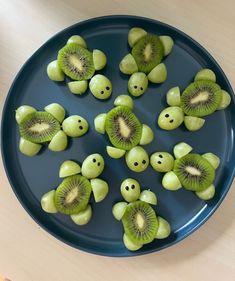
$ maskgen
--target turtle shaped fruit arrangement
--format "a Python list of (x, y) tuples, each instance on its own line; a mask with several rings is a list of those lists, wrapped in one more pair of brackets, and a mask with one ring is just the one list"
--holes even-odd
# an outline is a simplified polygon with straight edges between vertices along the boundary
[(63, 48), (59, 50), (58, 54), (57, 59), (49, 63), (47, 67), (47, 72), (48, 76), (51, 80), (59, 82), (65, 80), (65, 74), (73, 81), (68, 82), (68, 86), (71, 93), (78, 95), (81, 95), (85, 93), (88, 87), (88, 82), (90, 79), (89, 85), (90, 91), (96, 98), (101, 99), (105, 99), (109, 98), (112, 92), (112, 84), (110, 80), (104, 75), (98, 74), (94, 76), (95, 72), (104, 68), (107, 62), (106, 55), (100, 50), (96, 49), (91, 52), (91, 51), (87, 49), (87, 45), (85, 41), (81, 36), (77, 35), (73, 35), (68, 39), (67, 43)]
[(124, 56), (119, 65), (119, 68), (122, 73), (129, 75), (131, 75), (128, 82), (128, 90), (131, 95), (136, 96), (140, 96), (147, 90), (149, 81), (153, 83), (161, 83), (165, 81), (167, 77), (167, 69), (164, 63), (161, 63), (163, 57), (168, 55), (171, 51), (174, 44), (172, 38), (169, 36), (158, 36), (154, 34), (147, 33), (143, 28), (134, 27), (129, 30), (128, 36), (128, 41), (129, 45), (132, 49), (130, 53)]
[(143, 172), (148, 167), (149, 163), (149, 157), (147, 151), (140, 145), (146, 145), (152, 142), (154, 135), (152, 130), (147, 124), (142, 124), (133, 112), (133, 101), (131, 97), (127, 95), (120, 95), (115, 99), (114, 104), (116, 106), (107, 113), (102, 113), (95, 117), (94, 123), (96, 131), (102, 134), (106, 133), (110, 141), (113, 146), (107, 146), (106, 149), (109, 156), (113, 158), (120, 158), (125, 155), (126, 164), (132, 171), (139, 172)]
[(149, 190), (145, 190), (141, 191), (139, 182), (131, 178), (126, 178), (122, 183), (120, 189), (122, 195), (125, 201), (118, 202), (113, 206), (112, 211), (115, 218), (120, 221), (121, 219), (123, 226), (124, 230), (123, 241), (126, 248), (131, 251), (135, 251), (141, 248), (145, 244), (151, 243), (154, 239), (163, 239), (169, 236), (171, 231), (170, 224), (166, 220), (161, 217), (157, 215), (155, 211), (151, 205), (157, 205), (157, 199), (156, 194)]
[(174, 87), (169, 90), (166, 95), (167, 104), (170, 106), (166, 108), (158, 115), (158, 123), (159, 127), (165, 130), (173, 130), (177, 128), (184, 122), (185, 127), (190, 131), (196, 131), (202, 128), (205, 123), (205, 119), (201, 118), (202, 117), (209, 115), (215, 112), (215, 111), (224, 109), (230, 104), (231, 100), (231, 96), (216, 83), (216, 75), (212, 70), (208, 69), (201, 69), (196, 75), (193, 82), (181, 93), (179, 87)]
[(104, 170), (105, 163), (103, 158), (100, 154), (96, 153), (88, 156), (83, 162), (81, 166), (73, 160), (66, 160), (61, 164), (59, 172), (59, 177), (64, 179), (56, 189), (57, 190), (52, 190), (43, 195), (41, 199), (41, 206), (44, 211), (48, 213), (56, 213), (58, 212), (62, 214), (69, 215), (74, 223), (78, 225), (84, 225), (88, 223), (92, 216), (92, 210), (91, 205), (89, 202), (92, 192), (96, 203), (101, 202), (107, 196), (109, 189), (108, 183), (102, 179), (98, 178)]
[(43, 145), (48, 144), (48, 149), (52, 151), (57, 152), (65, 150), (67, 146), (68, 142), (68, 137), (80, 137), (85, 134), (88, 130), (89, 126), (88, 122), (81, 116), (77, 115), (72, 115), (66, 118), (65, 117), (65, 110), (59, 103), (53, 103), (46, 106), (43, 111), (37, 111), (34, 107), (27, 105), (23, 105), (18, 108), (15, 113), (16, 122), (19, 126), (20, 135), (19, 148), (22, 153), (27, 156), (34, 156), (39, 153)]

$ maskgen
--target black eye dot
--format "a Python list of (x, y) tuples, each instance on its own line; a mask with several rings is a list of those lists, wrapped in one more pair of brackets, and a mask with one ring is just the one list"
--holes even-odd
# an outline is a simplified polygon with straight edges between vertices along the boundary
[(165, 117), (168, 118), (169, 116), (169, 114), (165, 114)]
[(168, 122), (173, 123), (175, 121), (172, 119)]
[(159, 161), (156, 163), (160, 164), (163, 162)]
[(101, 165), (99, 161), (97, 165), (100, 166)]
[(129, 188), (127, 185), (125, 188), (128, 192)]
[(78, 122), (81, 123), (81, 120), (79, 118)]
[(137, 86), (135, 84), (134, 88), (137, 89)]
[(83, 128), (83, 126), (79, 126), (79, 129), (82, 130)]
[(143, 87), (140, 87), (141, 91), (143, 91)]
[(138, 162), (134, 162), (134, 166), (138, 166)]
[(159, 158), (163, 158), (163, 157), (160, 153)]
[(104, 94), (104, 91), (102, 89), (101, 94)]
[(111, 88), (107, 86), (106, 89), (107, 90), (109, 90)]
[(135, 187), (134, 183), (131, 187), (133, 190)]
[(96, 161), (95, 157), (93, 160), (94, 164)]
[(146, 164), (146, 160), (143, 160), (142, 163), (145, 164)]

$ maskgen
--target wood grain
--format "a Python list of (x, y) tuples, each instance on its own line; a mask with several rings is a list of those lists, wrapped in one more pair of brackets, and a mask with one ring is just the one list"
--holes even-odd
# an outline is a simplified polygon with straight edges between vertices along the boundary
[[(235, 188), (234, 184), (220, 208), (207, 223), (192, 235), (180, 243), (168, 249), (161, 252), (139, 257), (121, 259), (100, 257), (82, 252), (65, 245), (48, 234), (33, 221), (20, 205), (10, 187), (1, 162), (0, 167), (0, 273), (14, 281), (81, 280), (85, 281), (126, 280), (140, 281), (144, 280), (179, 281), (218, 280), (235, 281), (235, 204)], [(158, 0), (132, 1), (104, 0), (82, 1), (69, 0), (65, 1), (45, 0), (14, 0), (8, 1), (0, 0), (0, 108), (2, 108), (6, 95), (14, 77), (26, 59), (53, 34), (72, 24), (85, 19), (98, 16), (114, 14), (129, 14), (145, 16), (165, 22), (180, 29), (188, 34), (204, 46), (215, 58), (223, 69), (233, 86), (235, 85), (235, 2), (231, 0), (217, 1), (213, 0), (205, 1), (201, 0), (193, 1), (180, 0), (170, 1)]]

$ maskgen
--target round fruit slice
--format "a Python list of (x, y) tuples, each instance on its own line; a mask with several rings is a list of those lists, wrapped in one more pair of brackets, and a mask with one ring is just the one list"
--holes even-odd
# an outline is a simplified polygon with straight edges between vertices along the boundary
[(66, 75), (75, 80), (85, 80), (90, 79), (93, 75), (95, 71), (93, 60), (91, 52), (75, 43), (70, 43), (72, 44), (68, 44), (61, 49), (58, 54), (58, 63), (60, 67)]
[(215, 170), (209, 161), (208, 161), (204, 158), (198, 154), (187, 154), (187, 155), (180, 158), (176, 160), (175, 161), (174, 171), (177, 176), (179, 179), (183, 187), (188, 190), (197, 191), (201, 191), (205, 189), (213, 183), (215, 176)]
[(105, 129), (108, 135), (111, 142), (115, 147), (126, 150), (130, 150), (130, 149), (138, 144), (140, 140), (142, 131), (142, 125), (132, 111), (128, 107), (124, 106), (118, 106), (109, 112), (106, 117), (105, 125)]
[(145, 202), (138, 201), (128, 204), (128, 205), (122, 218), (123, 227), (125, 232), (132, 242), (139, 244), (146, 244), (152, 242), (155, 237), (157, 232), (158, 226), (158, 221), (155, 212), (151, 206)]
[(57, 210), (61, 213), (70, 215), (79, 213), (81, 210), (85, 209), (88, 203), (90, 197), (91, 191), (91, 185), (89, 181), (84, 177), (80, 175), (76, 175), (65, 178), (56, 190), (55, 195), (55, 205)]
[(25, 139), (34, 143), (42, 143), (50, 141), (60, 129), (60, 125), (58, 121), (49, 113), (45, 112), (36, 112), (26, 116), (22, 121), (19, 126), (20, 133), (21, 137)]
[(191, 116), (202, 117), (210, 114), (214, 112), (218, 107), (220, 103), (222, 98), (222, 94), (221, 89), (219, 85), (211, 81), (206, 81), (200, 80), (202, 81), (196, 81), (192, 83), (186, 88), (182, 94), (181, 99), (181, 107), (186, 114)]

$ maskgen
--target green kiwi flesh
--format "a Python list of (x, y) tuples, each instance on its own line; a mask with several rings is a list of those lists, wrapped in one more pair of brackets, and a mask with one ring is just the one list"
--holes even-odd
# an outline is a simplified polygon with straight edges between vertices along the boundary
[(182, 94), (181, 99), (181, 106), (185, 114), (192, 116), (201, 117), (211, 114), (217, 109), (220, 103), (222, 98), (222, 94), (221, 89), (219, 85), (211, 81), (202, 80), (200, 81), (196, 81), (192, 83), (186, 88)]
[(36, 112), (26, 116), (22, 121), (19, 126), (20, 133), (21, 137), (31, 142), (36, 143), (42, 143), (50, 141), (60, 129), (60, 125), (58, 121), (54, 117), (54, 116), (47, 112)]

